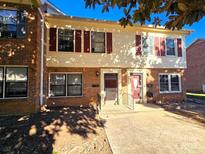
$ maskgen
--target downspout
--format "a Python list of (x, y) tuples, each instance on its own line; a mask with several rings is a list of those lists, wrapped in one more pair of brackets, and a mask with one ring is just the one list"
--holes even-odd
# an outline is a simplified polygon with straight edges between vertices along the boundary
[(44, 95), (43, 88), (43, 81), (44, 75), (43, 77), (44, 73), (44, 28), (45, 20), (42, 12), (40, 8), (38, 8), (39, 14), (40, 12), (41, 20), (41, 46), (40, 50), (41, 54), (39, 55), (41, 55), (40, 64), (40, 104), (42, 107), (43, 103), (43, 99)]

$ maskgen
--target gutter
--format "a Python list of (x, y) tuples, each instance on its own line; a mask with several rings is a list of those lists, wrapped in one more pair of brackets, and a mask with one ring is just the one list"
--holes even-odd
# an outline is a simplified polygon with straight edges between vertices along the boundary
[(44, 95), (43, 88), (43, 81), (44, 75), (43, 77), (44, 73), (44, 26), (45, 20), (42, 12), (40, 8), (38, 8), (39, 14), (40, 12), (41, 20), (41, 46), (40, 50), (41, 54), (39, 55), (41, 55), (40, 64), (40, 104), (42, 107), (43, 103), (43, 99)]

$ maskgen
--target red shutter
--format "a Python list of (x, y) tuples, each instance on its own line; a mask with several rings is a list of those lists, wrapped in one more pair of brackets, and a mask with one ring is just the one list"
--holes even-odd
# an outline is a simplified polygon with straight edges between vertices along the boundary
[(141, 47), (141, 35), (136, 35), (136, 55), (141, 55), (142, 54)]
[(160, 48), (159, 44), (160, 38), (158, 37), (154, 37), (154, 43), (155, 55), (160, 56), (161, 56), (160, 52)]
[(182, 41), (179, 37), (177, 40), (177, 45), (178, 57), (182, 57)]
[(75, 30), (75, 52), (81, 52), (81, 30)]
[(160, 38), (160, 50), (161, 56), (165, 56), (165, 38)]
[(84, 52), (86, 53), (90, 53), (90, 31), (84, 31)]
[(112, 53), (112, 33), (109, 33), (108, 31), (107, 36), (107, 51), (108, 55), (110, 53)]
[(50, 37), (49, 44), (49, 50), (52, 51), (56, 51), (56, 28), (50, 28), (49, 37)]

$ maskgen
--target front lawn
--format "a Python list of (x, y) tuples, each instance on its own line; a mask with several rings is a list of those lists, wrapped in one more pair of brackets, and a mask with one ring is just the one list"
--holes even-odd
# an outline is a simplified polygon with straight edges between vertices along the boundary
[(193, 93), (186, 93), (187, 97), (190, 98), (200, 99), (205, 100), (205, 94)]

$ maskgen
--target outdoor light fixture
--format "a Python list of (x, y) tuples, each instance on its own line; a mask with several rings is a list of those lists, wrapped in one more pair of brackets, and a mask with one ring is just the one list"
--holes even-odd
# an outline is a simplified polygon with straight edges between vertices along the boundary
[(100, 75), (99, 71), (96, 71), (96, 76), (98, 77)]

